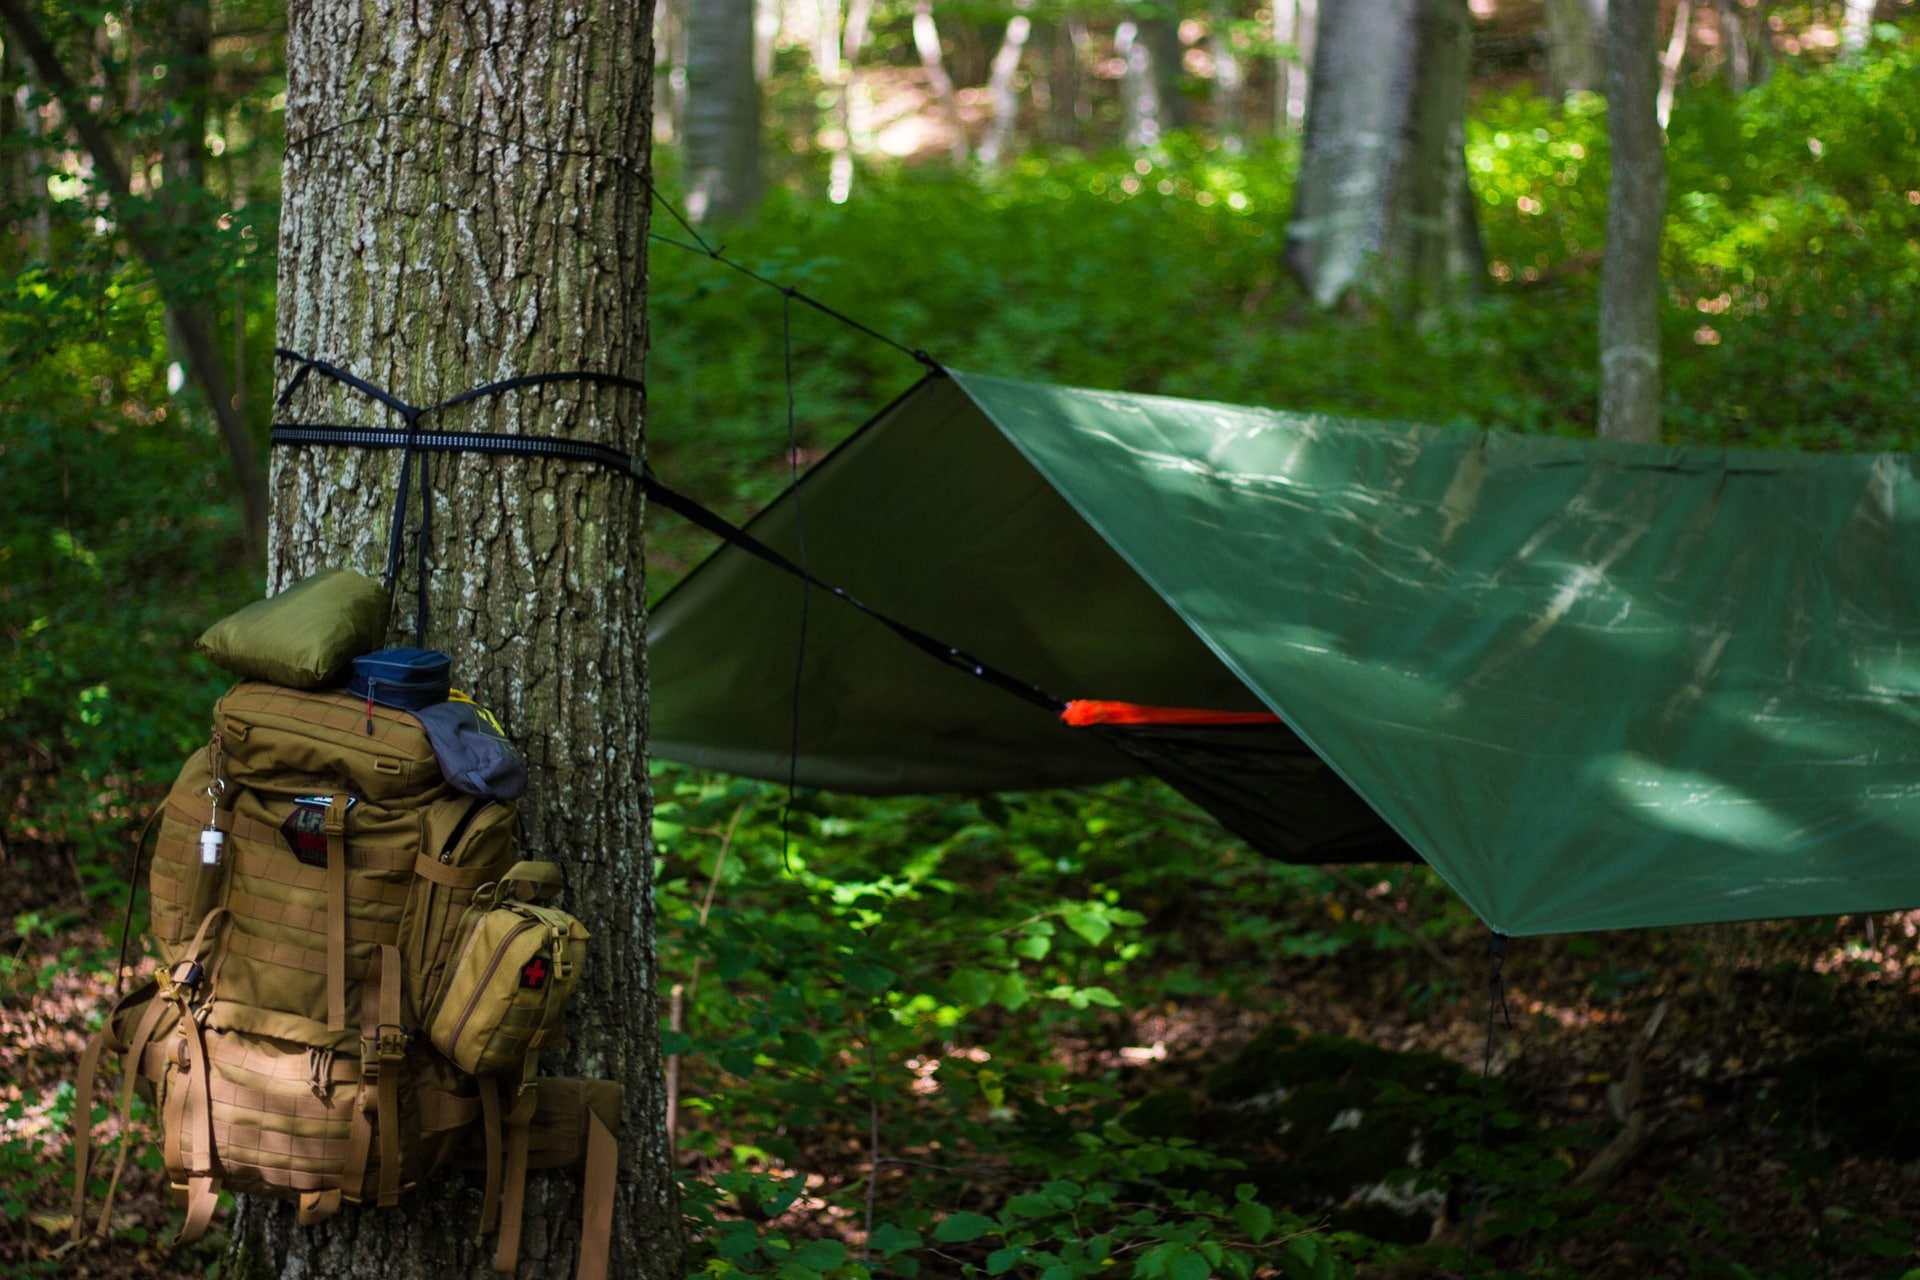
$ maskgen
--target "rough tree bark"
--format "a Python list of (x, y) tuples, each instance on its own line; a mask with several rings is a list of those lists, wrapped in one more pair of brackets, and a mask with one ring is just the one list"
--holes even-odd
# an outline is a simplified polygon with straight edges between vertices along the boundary
[[(298, 0), (289, 9), (287, 142), (277, 323), (280, 345), (339, 365), (418, 404), (512, 375), (586, 369), (639, 378), (644, 361), (652, 6), (645, 0), (596, 0), (573, 8), (509, 3), (421, 6), (390, 0), (347, 5)], [(626, 1089), (611, 1274), (675, 1280), (683, 1273), (664, 1119), (656, 1003), (646, 762), (641, 496), (632, 485), (587, 464), (447, 455), (432, 465), (435, 537), (427, 551), (429, 622), (420, 642), (451, 653), (457, 683), (494, 709), (527, 757), (532, 778), (519, 810), (524, 849), (563, 867), (566, 905), (592, 931), (592, 951), (569, 1011), (570, 1047), (542, 1059), (543, 1072), (613, 1078)], [(491, 1242), (478, 1236), (479, 1188), (475, 1179), (444, 1168), (390, 1210), (347, 1208), (315, 1229), (297, 1227), (290, 1203), (242, 1200), (226, 1276), (433, 1279), (490, 1276)], [(268, 580), (275, 591), (325, 565), (380, 572), (400, 459), (389, 453), (311, 448), (275, 454)], [(642, 397), (626, 389), (572, 385), (524, 390), (481, 400), (438, 418), (448, 428), (561, 435), (638, 453), (642, 442)], [(519, 1275), (525, 1280), (572, 1275), (579, 1239), (577, 1170), (531, 1176)], [(397, 425), (365, 400), (314, 377), (285, 410), (288, 420)], [(408, 546), (400, 596), (410, 620), (415, 547)]]
[(1655, 111), (1659, 80), (1656, 0), (1611, 0), (1608, 17), (1607, 92), (1611, 167), (1607, 237), (1602, 268), (1600, 311), (1600, 437), (1651, 442), (1660, 439), (1661, 383), (1658, 336), (1659, 256), (1666, 199), (1666, 181), (1663, 142)]
[(1401, 312), (1418, 312), (1479, 274), (1480, 249), (1465, 170), (1464, 127), (1470, 20), (1465, 0), (1352, 0), (1320, 7), (1301, 169), (1285, 252), (1287, 266), (1320, 306), (1331, 306), (1355, 291), (1387, 298)]
[(682, 124), (688, 180), (687, 211), (694, 221), (737, 217), (751, 211), (761, 198), (760, 93), (754, 70), (756, 0), (703, 0), (689, 8), (687, 19), (687, 100)]

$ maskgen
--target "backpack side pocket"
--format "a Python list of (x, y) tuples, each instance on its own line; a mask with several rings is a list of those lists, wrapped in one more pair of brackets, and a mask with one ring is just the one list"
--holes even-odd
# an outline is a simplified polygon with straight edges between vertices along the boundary
[(515, 811), (511, 804), (459, 795), (430, 806), (424, 813), (421, 852), (414, 865), (414, 883), (400, 922), (399, 937), (405, 964), (405, 1000), (417, 1026), (438, 993), (461, 921), (478, 888), (498, 880), (515, 859)]

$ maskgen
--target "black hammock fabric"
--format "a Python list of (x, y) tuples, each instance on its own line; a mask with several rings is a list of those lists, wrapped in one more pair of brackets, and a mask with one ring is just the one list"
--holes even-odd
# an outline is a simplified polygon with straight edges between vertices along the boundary
[(1298, 864), (1342, 864), (1422, 861), (1415, 851), (1282, 723), (1237, 725), (1097, 725), (1078, 731), (1096, 736), (1174, 788), (1258, 852), (1281, 861)]

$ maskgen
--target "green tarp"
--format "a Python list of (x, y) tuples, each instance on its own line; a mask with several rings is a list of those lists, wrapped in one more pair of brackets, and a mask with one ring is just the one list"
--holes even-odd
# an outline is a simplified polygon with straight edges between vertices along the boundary
[[(1288, 807), (1365, 805), (1444, 877), (1490, 926), (1509, 935), (1920, 907), (1920, 736), (1920, 495), (1908, 455), (1824, 456), (1633, 446), (1325, 417), (952, 374), (929, 378), (891, 406), (750, 525), (751, 531), (866, 603), (1059, 696), (1277, 712), (1326, 767), (1283, 794)], [(817, 589), (807, 603), (804, 663), (796, 670), (803, 599), (798, 581), (729, 546), (694, 572), (654, 610), (651, 639), (652, 749), (664, 758), (785, 781), (797, 673), (801, 784), (873, 793), (1034, 788), (1090, 782), (1141, 771), (1138, 758), (933, 660)]]

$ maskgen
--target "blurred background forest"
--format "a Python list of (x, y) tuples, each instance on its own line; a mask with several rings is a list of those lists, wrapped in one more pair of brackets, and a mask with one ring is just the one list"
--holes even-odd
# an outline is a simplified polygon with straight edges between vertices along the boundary
[[(661, 765), (655, 771), (673, 1106), (699, 1268), (711, 1276), (1134, 1275), (1143, 1278), (1458, 1274), (1471, 1247), (1478, 1275), (1920, 1276), (1920, 1036), (1913, 1030), (1918, 915), (1543, 940), (1517, 946), (1485, 1104), (1477, 1080), (1489, 1015), (1482, 929), (1425, 870), (1325, 871), (1258, 860), (1158, 784), (1030, 796), (864, 801), (780, 789)], [(731, 257), (953, 367), (1090, 386), (1528, 432), (1593, 433), (1610, 152), (1595, 8), (1584, 0), (1473, 0), (1463, 31), (1463, 158), (1476, 264), (1416, 298), (1364, 284), (1329, 298), (1287, 265), (1315, 59), (1313, 0), (661, 0), (656, 26), (655, 184)], [(285, 13), (274, 0), (0, 1), (0, 825), (0, 1269), (55, 1271), (73, 1058), (114, 965), (134, 833), (202, 732), (223, 678), (191, 650), (201, 628), (262, 590), (245, 495), (262, 467), (271, 408)], [(1666, 440), (1816, 450), (1913, 449), (1920, 365), (1920, 10), (1909, 0), (1669, 0), (1658, 8), (1668, 194), (1658, 311)], [(668, 483), (740, 518), (918, 376), (902, 352), (801, 306), (716, 262), (657, 239), (650, 254), (649, 455)], [(163, 1176), (146, 1167), (93, 1274), (199, 1274), (218, 1253), (167, 1254)], [(696, 564), (708, 544), (663, 519), (649, 528), (653, 596)], [(35, 52), (51, 57), (88, 105), (80, 120)], [(784, 371), (790, 341), (799, 446), (788, 449)], [(654, 232), (686, 246), (694, 233), (657, 209)]]

